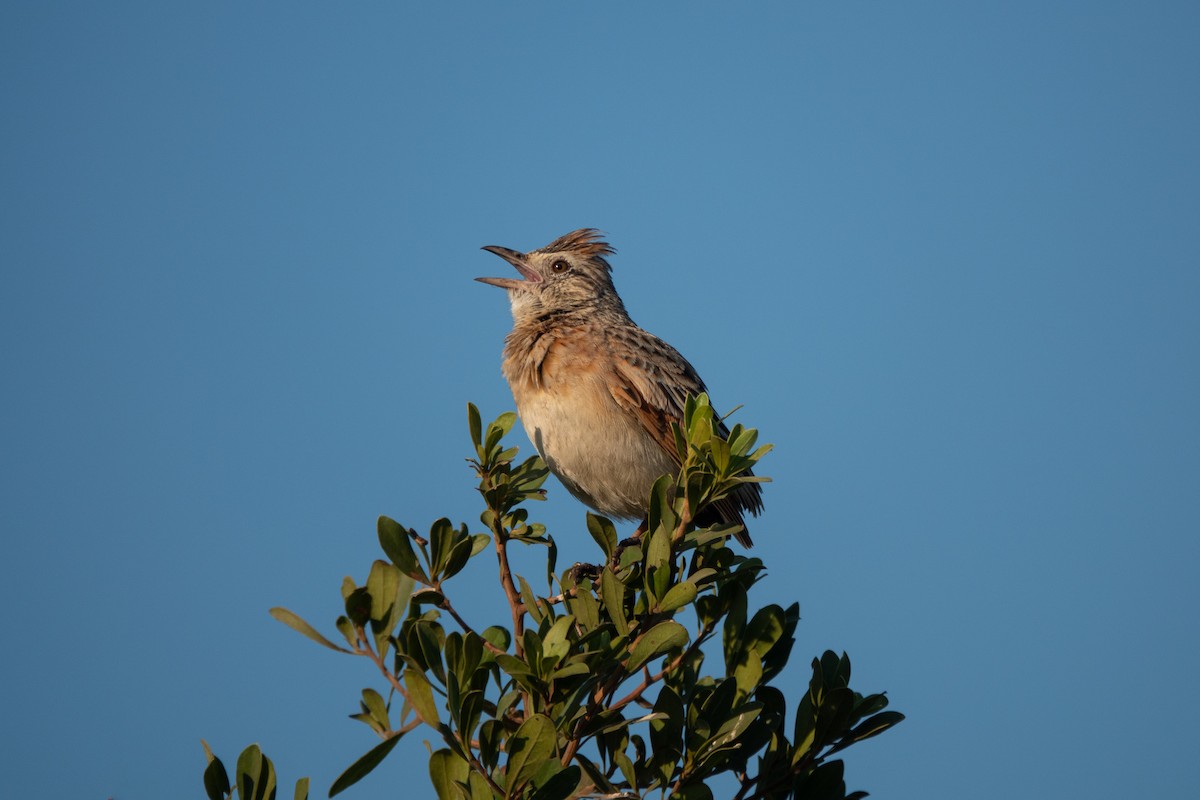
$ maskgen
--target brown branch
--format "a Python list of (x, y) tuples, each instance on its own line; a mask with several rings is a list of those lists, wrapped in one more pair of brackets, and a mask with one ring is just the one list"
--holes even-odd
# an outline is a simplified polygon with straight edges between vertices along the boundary
[(513, 626), (515, 653), (518, 657), (523, 657), (524, 607), (512, 577), (512, 573), (507, 554), (508, 533), (497, 515), (493, 523), (493, 530), (500, 574), (500, 580), (510, 607)]

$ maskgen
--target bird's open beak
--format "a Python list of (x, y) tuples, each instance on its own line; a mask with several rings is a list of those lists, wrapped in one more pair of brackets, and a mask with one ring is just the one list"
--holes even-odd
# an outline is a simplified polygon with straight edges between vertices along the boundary
[(498, 287), (512, 290), (526, 287), (530, 283), (536, 283), (542, 280), (540, 275), (527, 266), (525, 254), (501, 246), (486, 246), (481, 248), (502, 258), (512, 265), (523, 276), (523, 280), (510, 278), (488, 277), (482, 277), (476, 278), (477, 281)]

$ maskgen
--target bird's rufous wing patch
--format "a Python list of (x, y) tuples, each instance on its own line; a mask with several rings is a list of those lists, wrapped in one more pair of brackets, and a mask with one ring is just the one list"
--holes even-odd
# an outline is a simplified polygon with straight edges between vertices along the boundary
[(679, 461), (670, 424), (681, 422), (686, 397), (705, 391), (704, 384), (689, 363), (670, 346), (645, 331), (636, 329), (610, 332), (610, 352), (614, 367), (608, 389), (619, 407), (632, 414), (674, 460)]

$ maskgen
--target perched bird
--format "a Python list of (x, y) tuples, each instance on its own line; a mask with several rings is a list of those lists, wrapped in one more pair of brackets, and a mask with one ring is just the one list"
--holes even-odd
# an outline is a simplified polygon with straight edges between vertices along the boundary
[[(664, 474), (677, 472), (681, 465), (670, 424), (682, 422), (685, 398), (707, 391), (693, 366), (670, 345), (634, 324), (613, 285), (607, 256), (615, 252), (595, 229), (585, 228), (567, 234), (537, 250), (525, 253), (498, 246), (483, 247), (513, 265), (522, 278), (481, 277), (476, 280), (507, 290), (515, 323), (504, 348), (503, 369), (527, 434), (549, 468), (576, 498), (607, 517), (642, 519), (654, 480)], [(709, 518), (700, 517), (699, 524), (742, 523), (744, 510), (756, 515), (762, 510), (761, 488), (749, 482), (711, 506)], [(743, 546), (752, 545), (745, 529), (736, 536)]]

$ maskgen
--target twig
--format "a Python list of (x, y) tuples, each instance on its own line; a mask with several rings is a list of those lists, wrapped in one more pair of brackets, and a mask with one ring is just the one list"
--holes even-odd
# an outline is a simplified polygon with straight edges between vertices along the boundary
[(458, 623), (465, 633), (470, 633), (476, 636), (482, 641), (485, 648), (490, 652), (494, 654), (503, 654), (505, 651), (478, 634), (458, 613), (451, 604), (439, 581), (435, 587), (442, 597), (442, 601), (438, 606), (449, 613), (454, 620)]

